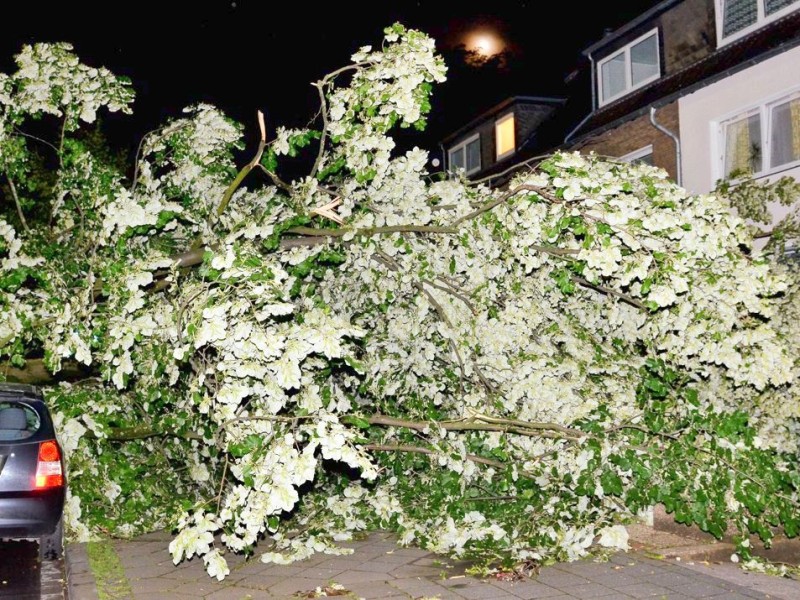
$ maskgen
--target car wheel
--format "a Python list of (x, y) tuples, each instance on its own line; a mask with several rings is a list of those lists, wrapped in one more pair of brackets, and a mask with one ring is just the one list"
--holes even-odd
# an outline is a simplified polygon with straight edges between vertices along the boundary
[(62, 558), (63, 554), (63, 517), (58, 520), (54, 532), (48, 535), (41, 536), (39, 542), (39, 557), (41, 561), (48, 560), (57, 560)]

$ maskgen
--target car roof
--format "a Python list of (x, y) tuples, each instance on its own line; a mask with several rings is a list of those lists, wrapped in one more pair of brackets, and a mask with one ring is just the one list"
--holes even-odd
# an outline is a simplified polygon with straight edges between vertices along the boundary
[(35, 400), (43, 400), (43, 395), (40, 389), (36, 386), (25, 384), (0, 382), (0, 398), (23, 398)]

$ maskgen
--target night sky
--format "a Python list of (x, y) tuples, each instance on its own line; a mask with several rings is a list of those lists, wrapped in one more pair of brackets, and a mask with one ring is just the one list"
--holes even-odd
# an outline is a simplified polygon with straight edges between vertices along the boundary
[[(605, 29), (615, 29), (658, 3), (654, 0), (610, 0), (592, 3), (495, 0), (491, 2), (462, 2), (426, 0), (383, 2), (273, 2), (248, 0), (195, 2), (143, 0), (123, 3), (60, 2), (50, 3), (14, 0), (14, 18), (4, 15), (0, 27), (0, 72), (14, 72), (13, 57), (24, 43), (70, 41), (82, 61), (131, 78), (136, 92), (133, 115), (105, 118), (106, 132), (133, 146), (143, 133), (178, 115), (183, 107), (201, 101), (213, 102), (230, 116), (246, 125), (249, 138), (256, 138), (255, 111), (264, 110), (270, 130), (276, 126), (299, 127), (306, 125), (317, 109), (315, 89), (309, 84), (348, 62), (352, 52), (362, 45), (380, 43), (383, 28), (397, 21), (432, 35), (449, 68), (447, 82), (434, 88), (428, 132), (411, 136), (414, 143), (433, 150), (441, 138), (510, 95), (564, 95), (564, 80), (580, 63), (581, 51), (602, 37)], [(502, 61), (493, 60), (481, 67), (468, 64), (463, 49), (469, 34), (478, 30), (493, 31), (507, 45)]]

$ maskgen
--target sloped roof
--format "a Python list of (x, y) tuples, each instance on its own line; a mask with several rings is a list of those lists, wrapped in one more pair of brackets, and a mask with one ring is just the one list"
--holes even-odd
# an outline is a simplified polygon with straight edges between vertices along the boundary
[(596, 110), (568, 136), (570, 145), (613, 128), (646, 112), (651, 106), (657, 108), (755, 64), (800, 45), (800, 10), (790, 14), (733, 42), (719, 48), (704, 58), (676, 72), (661, 78), (634, 92)]
[(468, 133), (478, 127), (481, 123), (493, 118), (500, 113), (512, 106), (523, 104), (552, 106), (557, 107), (564, 104), (565, 99), (561, 97), (521, 96), (511, 96), (494, 106), (486, 110), (470, 121), (442, 139), (442, 144), (447, 145)]

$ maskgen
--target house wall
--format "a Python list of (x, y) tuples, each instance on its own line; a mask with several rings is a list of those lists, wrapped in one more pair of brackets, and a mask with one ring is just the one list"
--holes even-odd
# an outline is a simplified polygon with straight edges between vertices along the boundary
[(515, 114), (516, 142), (517, 148), (536, 131), (543, 121), (544, 121), (554, 112), (555, 108), (551, 106), (539, 105), (522, 105), (517, 108)]
[[(615, 128), (592, 137), (569, 149), (585, 153), (594, 152), (600, 155), (618, 157), (628, 154), (648, 145), (653, 145), (653, 160), (655, 165), (664, 168), (672, 179), (676, 179), (677, 175), (676, 146), (671, 138), (654, 127), (650, 121), (649, 112), (635, 119), (622, 124)], [(658, 124), (678, 135), (678, 102), (674, 102), (657, 110), (655, 117)]]
[(716, 46), (716, 27), (714, 7), (714, 0), (686, 0), (661, 15), (659, 21), (664, 59), (663, 63), (666, 74), (671, 74), (700, 60), (712, 52)]
[(654, 18), (639, 25), (611, 42), (606, 46), (593, 52), (593, 58), (596, 64), (639, 37), (656, 28), (659, 30), (659, 36), (662, 76), (669, 75), (703, 58), (716, 49), (716, 28), (714, 0), (685, 0), (668, 9)]
[[(800, 46), (766, 60), (683, 97), (679, 100), (680, 114), (680, 137), (682, 141), (683, 184), (690, 192), (705, 193), (715, 188), (715, 183), (722, 175), (721, 155), (722, 151), (718, 142), (717, 122), (788, 91), (800, 88)], [(776, 174), (793, 176), (800, 181), (800, 166)]]
[[(497, 163), (496, 152), (495, 125), (496, 121), (513, 112), (515, 121), (515, 142), (518, 149), (554, 111), (555, 107), (548, 105), (520, 104), (515, 106), (510, 106), (483, 121), (473, 129), (469, 131), (447, 146), (448, 151), (476, 133), (480, 134), (481, 154), (481, 170), (475, 173), (470, 177), (480, 177), (484, 171)], [(511, 154), (500, 162), (512, 164), (515, 159), (516, 154)]]

